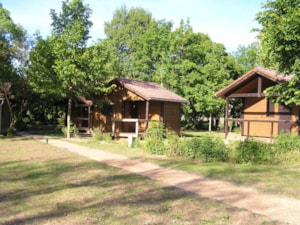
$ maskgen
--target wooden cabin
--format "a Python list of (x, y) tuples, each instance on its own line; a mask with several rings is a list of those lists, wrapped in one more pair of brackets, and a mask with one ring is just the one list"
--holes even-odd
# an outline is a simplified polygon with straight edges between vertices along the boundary
[(7, 131), (10, 125), (11, 118), (7, 101), (5, 99), (5, 93), (7, 93), (9, 92), (11, 88), (11, 84), (9, 83), (0, 83), (0, 134), (7, 134)]
[[(266, 98), (263, 91), (267, 88), (283, 82), (289, 82), (294, 75), (278, 75), (276, 71), (259, 67), (256, 67), (240, 77), (216, 93), (216, 97), (221, 97), (226, 99), (225, 121), (225, 135), (227, 138), (228, 130), (228, 125), (229, 121), (240, 123), (242, 136), (265, 137), (272, 137), (276, 136), (282, 132), (286, 131), (297, 134), (300, 133), (298, 122), (299, 118), (299, 107), (294, 105), (289, 106), (281, 105), (276, 105), (272, 103), (272, 100)], [(230, 104), (230, 99), (242, 99), (242, 105), (241, 114), (240, 118), (230, 118), (229, 112)]]
[[(94, 103), (93, 110), (88, 104), (84, 104), (81, 106), (85, 112), (85, 117), (87, 121), (86, 127), (100, 128), (104, 132), (110, 132), (113, 137), (137, 137), (143, 134), (147, 129), (149, 127), (150, 121), (160, 121), (164, 123), (166, 129), (179, 135), (180, 131), (181, 105), (183, 103), (187, 103), (188, 101), (176, 94), (154, 83), (131, 80), (129, 79), (118, 78), (111, 81), (110, 85), (114, 84), (115, 88), (111, 92), (99, 97), (101, 104)], [(85, 118), (81, 118), (82, 121)]]

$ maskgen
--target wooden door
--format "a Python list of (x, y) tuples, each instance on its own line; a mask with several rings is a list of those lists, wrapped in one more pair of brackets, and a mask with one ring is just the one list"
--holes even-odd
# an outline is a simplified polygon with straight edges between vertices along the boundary
[[(283, 104), (279, 105), (279, 111), (278, 109), (279, 116), (279, 120), (290, 121), (291, 119), (291, 108), (289, 106), (281, 105)], [(291, 130), (291, 124), (288, 122), (280, 122), (278, 125), (278, 134), (279, 134), (283, 132), (290, 132)]]

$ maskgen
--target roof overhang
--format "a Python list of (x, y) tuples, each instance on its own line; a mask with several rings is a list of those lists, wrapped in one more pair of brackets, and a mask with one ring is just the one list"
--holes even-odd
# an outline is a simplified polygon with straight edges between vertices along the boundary
[(234, 91), (235, 90), (245, 84), (249, 81), (255, 78), (255, 76), (260, 76), (270, 80), (276, 83), (280, 83), (285, 82), (289, 80), (291, 76), (289, 76), (287, 80), (283, 75), (277, 75), (276, 71), (258, 67), (255, 67), (255, 68), (249, 71), (245, 74), (240, 77), (217, 92), (216, 92), (215, 96), (218, 97), (224, 98)]

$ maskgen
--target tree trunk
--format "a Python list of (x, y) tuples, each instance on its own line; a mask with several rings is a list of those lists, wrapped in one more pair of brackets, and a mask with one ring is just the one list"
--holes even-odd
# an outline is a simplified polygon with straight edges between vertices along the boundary
[(210, 113), (209, 122), (209, 134), (211, 132), (212, 124), (212, 113)]
[(6, 93), (5, 95), (5, 99), (7, 102), (8, 107), (10, 116), (10, 123), (9, 128), (13, 128), (14, 126), (13, 119), (13, 115), (12, 106), (8, 95)]
[(71, 138), (70, 137), (70, 133), (71, 121), (71, 114), (72, 100), (70, 99), (68, 99), (68, 103), (67, 118), (67, 139)]

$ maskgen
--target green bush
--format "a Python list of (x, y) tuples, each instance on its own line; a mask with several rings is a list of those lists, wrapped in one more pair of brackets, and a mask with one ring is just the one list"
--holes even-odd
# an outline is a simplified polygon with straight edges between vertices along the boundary
[(164, 124), (158, 121), (151, 121), (149, 125), (149, 127), (145, 135), (145, 146), (148, 151), (154, 154), (165, 154), (166, 150), (166, 148), (164, 142)]
[(247, 139), (239, 142), (235, 148), (235, 161), (238, 163), (245, 163), (264, 164), (268, 163), (269, 165), (272, 160), (272, 146), (268, 143), (263, 142), (255, 140), (249, 138)]
[(201, 155), (203, 159), (207, 162), (227, 161), (228, 161), (228, 155), (227, 151), (226, 146), (221, 138), (219, 138), (208, 136), (204, 136), (202, 139), (202, 143), (200, 149)]
[(166, 146), (166, 155), (171, 156), (179, 156), (180, 154), (180, 148), (181, 142), (179, 136), (176, 134), (169, 134), (167, 135)]
[(184, 156), (191, 159), (201, 159), (207, 162), (227, 161), (228, 160), (228, 156), (227, 149), (222, 139), (210, 136), (203, 136), (205, 137), (187, 139), (183, 141), (182, 142), (180, 146), (180, 155)]
[[(74, 134), (75, 135), (79, 133), (79, 131), (76, 125), (77, 124), (75, 124), (72, 122), (71, 121), (70, 128), (70, 134)], [(65, 126), (62, 126), (61, 130), (64, 135), (68, 134), (67, 133), (67, 126), (63, 125)]]
[(200, 138), (193, 137), (193, 138), (188, 139), (184, 139), (181, 143), (179, 150), (179, 154), (182, 156), (184, 156), (190, 159), (197, 159), (199, 158), (198, 151), (198, 147), (201, 146), (201, 142)]
[(300, 162), (300, 137), (296, 135), (289, 133), (282, 133), (274, 140), (273, 147), (273, 152), (274, 156), (272, 164), (291, 164), (296, 162)]
[(111, 137), (109, 133), (102, 132), (100, 129), (96, 128), (95, 130), (94, 128), (93, 135), (93, 140), (96, 141), (104, 141), (109, 142), (111, 139)]

